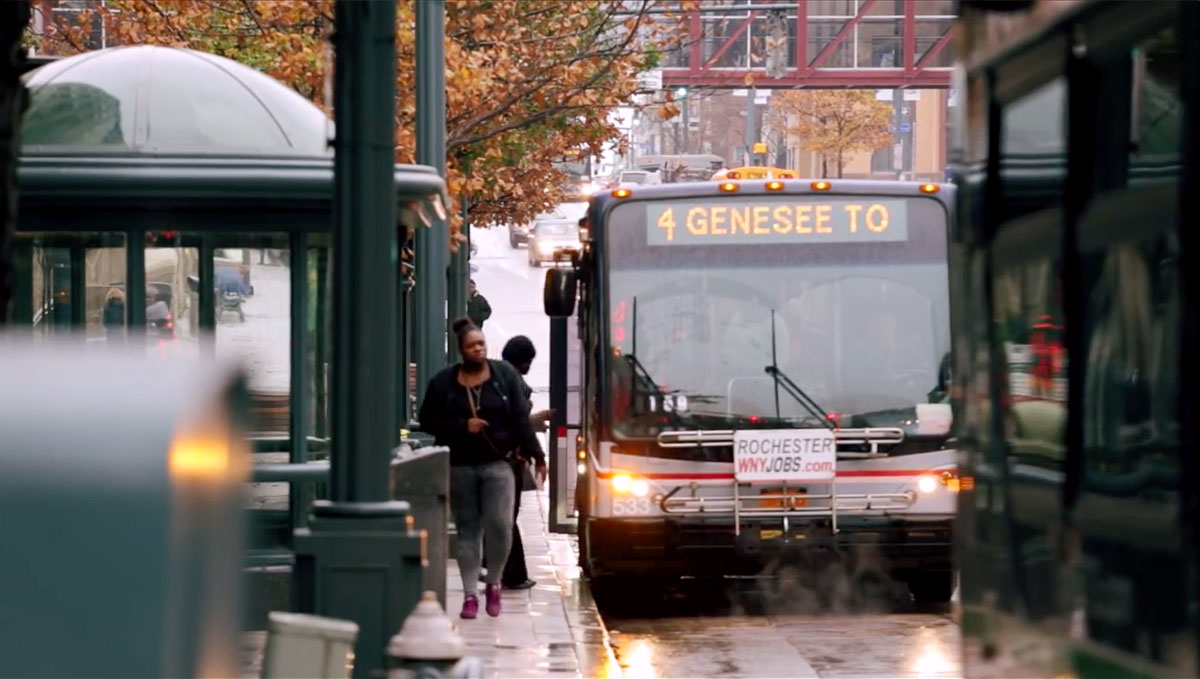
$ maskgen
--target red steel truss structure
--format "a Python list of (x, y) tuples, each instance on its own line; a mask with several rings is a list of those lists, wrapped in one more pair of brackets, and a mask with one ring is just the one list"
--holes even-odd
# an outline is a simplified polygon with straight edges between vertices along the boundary
[[(744, 88), (748, 73), (753, 75), (753, 87), (771, 89), (818, 88), (949, 88), (951, 77), (951, 48), (954, 3), (949, 0), (795, 0), (794, 4), (788, 0), (726, 0), (725, 7), (708, 1), (688, 15), (688, 37), (666, 57), (663, 66), (663, 87)], [(767, 12), (784, 12), (788, 28), (787, 71), (781, 78), (768, 77), (763, 65)]]

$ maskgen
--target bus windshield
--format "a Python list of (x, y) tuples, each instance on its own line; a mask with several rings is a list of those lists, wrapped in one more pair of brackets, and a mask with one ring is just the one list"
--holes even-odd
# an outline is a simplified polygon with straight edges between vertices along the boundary
[[(928, 403), (940, 384), (939, 368), (949, 349), (949, 310), (946, 250), (947, 213), (940, 203), (928, 197), (860, 196), (743, 196), (631, 202), (614, 207), (606, 222), (609, 332), (608, 373), (614, 435), (620, 438), (653, 437), (665, 429), (732, 428), (753, 422), (765, 426), (820, 426), (812, 412), (777, 386), (766, 368), (774, 366), (845, 427), (908, 427), (914, 424), (917, 404)], [(648, 389), (668, 397), (640, 398)]]

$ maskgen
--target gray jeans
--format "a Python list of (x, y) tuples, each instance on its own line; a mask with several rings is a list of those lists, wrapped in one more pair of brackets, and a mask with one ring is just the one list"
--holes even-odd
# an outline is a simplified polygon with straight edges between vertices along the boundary
[[(505, 460), (483, 465), (451, 467), (451, 506), (457, 534), (457, 559), (463, 583), (464, 597), (477, 593), (482, 553), (486, 543), (488, 564), (502, 564), (506, 562), (512, 541), (513, 509), (516, 496), (515, 478), (510, 465)], [(487, 577), (488, 584), (499, 586), (503, 568), (490, 568)]]

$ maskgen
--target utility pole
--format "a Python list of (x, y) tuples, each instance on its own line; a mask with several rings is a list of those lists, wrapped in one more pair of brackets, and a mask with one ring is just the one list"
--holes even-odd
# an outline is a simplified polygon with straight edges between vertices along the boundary
[(745, 166), (754, 166), (753, 151), (753, 146), (757, 137), (756, 130), (756, 88), (751, 88), (747, 94), (746, 127), (746, 140), (744, 162)]
[[(415, 326), (415, 349), (417, 368), (417, 403), (423, 399), (429, 379), (447, 365), (448, 325), (453, 320), (447, 312), (447, 262), (449, 251), (448, 231), (444, 222), (436, 220), (431, 228), (418, 228), (416, 233), (417, 287)], [(416, 94), (417, 162), (437, 169), (440, 175), (445, 176), (445, 148), (444, 23), (445, 17), (443, 0), (417, 0), (416, 5)]]
[(912, 179), (914, 149), (913, 144), (912, 116), (910, 107), (904, 100), (904, 90), (897, 88), (893, 88), (893, 126), (894, 142), (892, 156), (892, 163), (897, 179)]
[(687, 155), (690, 151), (690, 98), (686, 97), (683, 99), (682, 116), (682, 154)]
[(354, 677), (376, 676), (386, 669), (385, 646), (417, 602), (422, 579), (422, 539), (408, 528), (409, 504), (390, 500), (389, 474), (399, 412), (393, 370), (397, 354), (397, 222), (394, 147), (396, 89), (395, 3), (386, 1), (339, 0), (335, 6), (335, 110), (337, 117), (334, 165), (334, 316), (330, 500), (314, 502), (309, 527), (295, 530), (294, 609), (357, 622), (360, 630), (355, 649)]
[(903, 138), (901, 130), (903, 122), (903, 93), (901, 89), (897, 87), (892, 89), (893, 101), (893, 127), (894, 141), (892, 153), (892, 165), (893, 169), (896, 173), (896, 178), (901, 179), (903, 175)]

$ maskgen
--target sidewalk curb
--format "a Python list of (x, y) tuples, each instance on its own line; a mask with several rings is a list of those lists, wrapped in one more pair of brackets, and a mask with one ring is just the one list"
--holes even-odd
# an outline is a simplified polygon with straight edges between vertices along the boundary
[[(587, 598), (592, 602), (594, 623), (600, 632), (607, 668), (605, 675), (608, 679), (619, 679), (625, 675), (619, 662), (612, 642), (610, 633), (595, 603), (588, 579), (581, 572), (579, 580), (579, 587), (581, 591), (586, 591)], [(544, 499), (542, 492), (536, 493), (539, 508), (539, 512), (545, 517), (547, 508), (543, 505)], [(577, 561), (579, 556), (577, 537), (572, 536), (573, 552)], [(564, 614), (568, 606), (565, 596), (563, 602)], [(583, 642), (576, 641), (576, 646), (583, 645)], [(562, 532), (558, 535), (567, 535)], [(560, 582), (560, 587), (565, 583)]]

